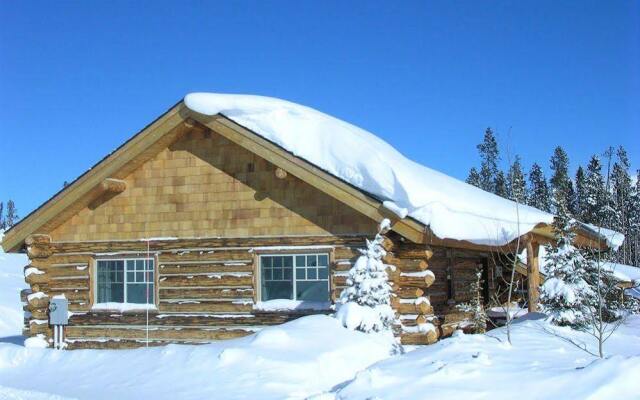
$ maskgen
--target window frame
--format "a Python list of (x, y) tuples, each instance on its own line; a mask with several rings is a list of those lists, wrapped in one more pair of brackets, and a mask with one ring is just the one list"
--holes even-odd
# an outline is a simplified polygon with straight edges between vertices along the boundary
[[(158, 273), (159, 269), (158, 260), (158, 256), (154, 254), (149, 256), (127, 256), (94, 258), (91, 272), (92, 276), (91, 291), (92, 291), (91, 300), (91, 311), (105, 311), (110, 312), (117, 311), (117, 309), (108, 309), (100, 308), (94, 309), (94, 306), (98, 304), (108, 304), (98, 302), (98, 263), (104, 261), (121, 261), (124, 263), (123, 278), (123, 292), (124, 302), (111, 302), (115, 304), (140, 305), (140, 310), (153, 309), (157, 309), (159, 302), (159, 289), (158, 285), (159, 281)], [(153, 303), (127, 303), (127, 273), (126, 266), (127, 262), (132, 260), (151, 260), (153, 263), (153, 281), (148, 282), (153, 284)]]
[[(293, 299), (287, 299), (285, 300), (302, 301), (309, 301), (307, 300), (297, 300), (296, 256), (319, 256), (323, 255), (327, 257), (327, 276), (326, 280), (328, 297), (325, 301), (329, 303), (333, 303), (332, 296), (332, 275), (333, 253), (329, 248), (327, 251), (313, 252), (302, 250), (298, 252), (293, 251), (283, 252), (262, 252), (256, 255), (256, 261), (257, 269), (255, 287), (256, 296), (254, 300), (256, 302), (271, 301), (262, 299), (263, 273), (262, 263), (263, 257), (293, 257), (292, 270), (292, 295)], [(325, 279), (306, 280), (306, 278), (301, 282), (316, 281), (321, 281)], [(308, 267), (305, 264), (305, 271)]]

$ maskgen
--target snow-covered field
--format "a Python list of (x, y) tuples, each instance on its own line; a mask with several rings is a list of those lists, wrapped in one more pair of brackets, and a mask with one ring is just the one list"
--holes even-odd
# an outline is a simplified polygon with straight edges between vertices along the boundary
[[(24, 347), (16, 336), (20, 334), (22, 320), (19, 290), (23, 287), (22, 268), (26, 262), (25, 257), (0, 254), (0, 399), (50, 400), (55, 399), (296, 399), (437, 399), (454, 398), (477, 399), (585, 399), (640, 398), (640, 317), (633, 317), (612, 336), (606, 347), (608, 358), (599, 361), (566, 341), (547, 332), (549, 326), (541, 321), (523, 321), (513, 328), (513, 346), (506, 344), (504, 330), (495, 330), (486, 335), (458, 335), (431, 346), (416, 348), (404, 355), (390, 356), (389, 342), (383, 338), (346, 330), (333, 318), (325, 316), (306, 317), (281, 326), (269, 328), (246, 338), (200, 346), (174, 346), (133, 350), (88, 350), (62, 351)], [(587, 337), (569, 330), (556, 330), (576, 340), (589, 342)]]

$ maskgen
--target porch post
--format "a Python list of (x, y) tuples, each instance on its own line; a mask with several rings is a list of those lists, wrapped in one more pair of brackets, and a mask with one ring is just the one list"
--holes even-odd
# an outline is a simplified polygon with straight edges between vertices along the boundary
[(527, 270), (528, 292), (528, 312), (538, 312), (539, 292), (540, 281), (539, 274), (539, 243), (535, 242), (531, 239), (528, 239), (526, 244), (527, 248), (527, 262), (528, 266)]

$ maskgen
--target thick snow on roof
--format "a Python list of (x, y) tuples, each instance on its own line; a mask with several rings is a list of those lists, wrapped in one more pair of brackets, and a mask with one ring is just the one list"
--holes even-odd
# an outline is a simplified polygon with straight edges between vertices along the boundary
[(477, 244), (502, 245), (531, 230), (539, 223), (552, 223), (553, 215), (521, 204), (518, 211), (515, 203), (479, 189), (471, 185), (409, 160), (387, 143), (375, 135), (348, 123), (308, 107), (278, 99), (259, 96), (204, 93), (193, 93), (185, 96), (185, 103), (191, 110), (208, 115), (222, 114), (290, 152), (354, 186), (375, 196), (380, 200), (394, 203), (398, 210), (406, 209), (409, 216), (429, 226), (433, 233), (439, 237), (470, 241)]

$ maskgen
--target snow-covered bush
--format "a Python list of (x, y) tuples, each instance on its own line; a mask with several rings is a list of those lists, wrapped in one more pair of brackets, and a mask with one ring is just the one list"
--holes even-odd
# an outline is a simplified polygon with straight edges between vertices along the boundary
[(476, 331), (479, 333), (483, 333), (486, 331), (488, 318), (482, 298), (482, 286), (483, 282), (482, 277), (482, 267), (478, 267), (476, 270), (476, 280), (471, 285), (471, 292), (474, 294), (470, 301), (457, 305), (456, 308), (462, 312), (472, 314), (471, 319)]
[(383, 234), (389, 230), (390, 224), (389, 220), (385, 219), (380, 224), (378, 233), (372, 241), (367, 240), (367, 249), (360, 249), (361, 255), (349, 271), (347, 286), (341, 294), (336, 315), (343, 325), (350, 329), (355, 329), (365, 332), (373, 332), (390, 331), (395, 320), (395, 314), (391, 306), (392, 289), (388, 281), (388, 275), (386, 271), (390, 266), (386, 265), (382, 260), (386, 253), (382, 245), (384, 239)]

